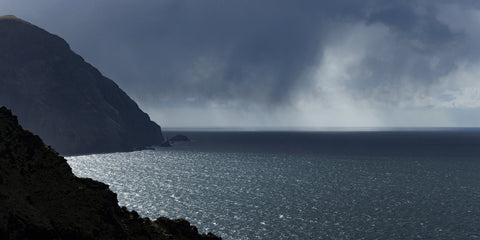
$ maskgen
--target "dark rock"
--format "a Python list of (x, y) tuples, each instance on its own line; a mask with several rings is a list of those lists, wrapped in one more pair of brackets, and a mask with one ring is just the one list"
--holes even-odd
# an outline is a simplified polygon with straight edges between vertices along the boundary
[(183, 135), (175, 135), (175, 136), (170, 138), (166, 141), (161, 144), (160, 143), (160, 147), (170, 147), (177, 142), (190, 142), (190, 139), (187, 137)]
[(170, 142), (176, 142), (185, 141), (189, 142), (190, 140), (187, 136), (183, 135), (176, 135), (170, 138), (169, 139)]
[(20, 117), (20, 121), (23, 126), (41, 136), (47, 144), (52, 146), (62, 154), (79, 154), (105, 152), (128, 151), (161, 144), (164, 140), (159, 126), (151, 120), (147, 114), (140, 110), (137, 104), (111, 80), (103, 76), (100, 72), (71, 50), (68, 44), (61, 38), (31, 24), (13, 16), (0, 17), (0, 105), (4, 105), (10, 108)]
[(163, 142), (161, 145), (160, 143), (160, 147), (172, 147), (171, 143), (169, 142), (171, 141), (167, 141)]
[(84, 179), (75, 177), (65, 159), (57, 154), (54, 150), (44, 144), (40, 138), (25, 130), (19, 125), (16, 117), (5, 107), (0, 107), (0, 176), (2, 180), (0, 184), (0, 239), (139, 239), (221, 239), (213, 234), (198, 234), (198, 230), (184, 219), (176, 220), (162, 218), (152, 221), (146, 218), (142, 218), (134, 211), (129, 211), (124, 207), (119, 207), (116, 194), (109, 190), (108, 185), (89, 179)]

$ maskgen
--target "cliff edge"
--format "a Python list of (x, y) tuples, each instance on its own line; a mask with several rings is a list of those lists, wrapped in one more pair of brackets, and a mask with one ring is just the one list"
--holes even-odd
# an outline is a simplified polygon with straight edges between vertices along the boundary
[(96, 68), (84, 61), (82, 57), (73, 52), (65, 40), (21, 19), (11, 15), (0, 17), (0, 104), (12, 109), (19, 118), (22, 125), (42, 137), (46, 144), (50, 145), (62, 154), (82, 154), (106, 152), (129, 151), (155, 145), (159, 145), (164, 141), (160, 126), (150, 120), (149, 116), (141, 110), (135, 102), (111, 80), (103, 76)]
[(160, 218), (154, 221), (147, 218), (142, 218), (134, 211), (129, 211), (124, 207), (119, 207), (116, 194), (109, 190), (108, 185), (89, 179), (75, 177), (64, 158), (60, 156), (50, 147), (45, 145), (39, 137), (25, 130), (19, 125), (16, 117), (5, 107), (0, 107), (0, 239), (213, 239), (221, 239), (211, 233), (200, 235), (195, 227), (190, 225), (185, 219), (172, 220), (165, 218)]

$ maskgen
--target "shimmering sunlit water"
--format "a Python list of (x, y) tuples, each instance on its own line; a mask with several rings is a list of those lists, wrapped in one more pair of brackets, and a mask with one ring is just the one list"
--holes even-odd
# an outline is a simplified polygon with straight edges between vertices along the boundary
[(150, 150), (125, 153), (102, 154), (68, 157), (68, 162), (77, 176), (88, 177), (107, 183), (113, 191), (117, 193), (120, 204), (137, 211), (140, 215), (155, 218), (162, 216), (173, 218), (185, 218), (198, 227), (200, 232), (212, 232), (226, 239), (480, 239), (480, 163), (475, 156), (452, 157), (428, 156), (381, 155), (377, 156), (306, 153), (291, 151), (266, 152), (252, 151), (205, 151), (174, 147), (170, 149)]

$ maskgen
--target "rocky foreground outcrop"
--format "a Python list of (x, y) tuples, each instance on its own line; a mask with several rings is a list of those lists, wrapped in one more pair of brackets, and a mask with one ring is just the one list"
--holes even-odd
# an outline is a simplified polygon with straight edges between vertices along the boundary
[(109, 190), (108, 185), (89, 179), (75, 177), (66, 161), (51, 148), (45, 145), (39, 137), (25, 130), (19, 125), (16, 117), (5, 107), (0, 107), (0, 239), (220, 239), (212, 234), (204, 235), (198, 234), (197, 229), (185, 220), (172, 220), (165, 218), (160, 218), (154, 221), (147, 218), (142, 218), (135, 212), (119, 207), (116, 194)]
[(105, 152), (129, 151), (155, 145), (159, 145), (164, 141), (160, 127), (150, 119), (148, 115), (142, 111), (134, 101), (111, 80), (103, 76), (96, 68), (84, 61), (82, 57), (73, 52), (65, 40), (12, 15), (0, 17), (0, 106), (6, 106), (14, 111), (19, 118), (21, 125), (42, 137), (46, 144), (50, 145), (62, 154), (81, 154)]

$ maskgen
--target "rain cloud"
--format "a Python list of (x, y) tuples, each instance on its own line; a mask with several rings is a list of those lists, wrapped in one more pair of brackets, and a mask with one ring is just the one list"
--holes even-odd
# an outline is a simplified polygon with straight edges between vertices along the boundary
[(116, 82), (161, 124), (172, 126), (440, 126), (479, 126), (472, 116), (480, 117), (480, 70), (480, 29), (480, 4), (475, 1), (408, 0), (404, 1), (373, 0), (357, 1), (270, 0), (256, 1), (224, 1), (220, 0), (194, 1), (163, 0), (159, 1), (96, 1), (90, 0), (79, 2), (51, 0), (41, 2), (8, 0), (0, 2), (0, 8), (6, 14), (14, 14), (66, 39), (74, 50), (99, 69), (102, 73)]

